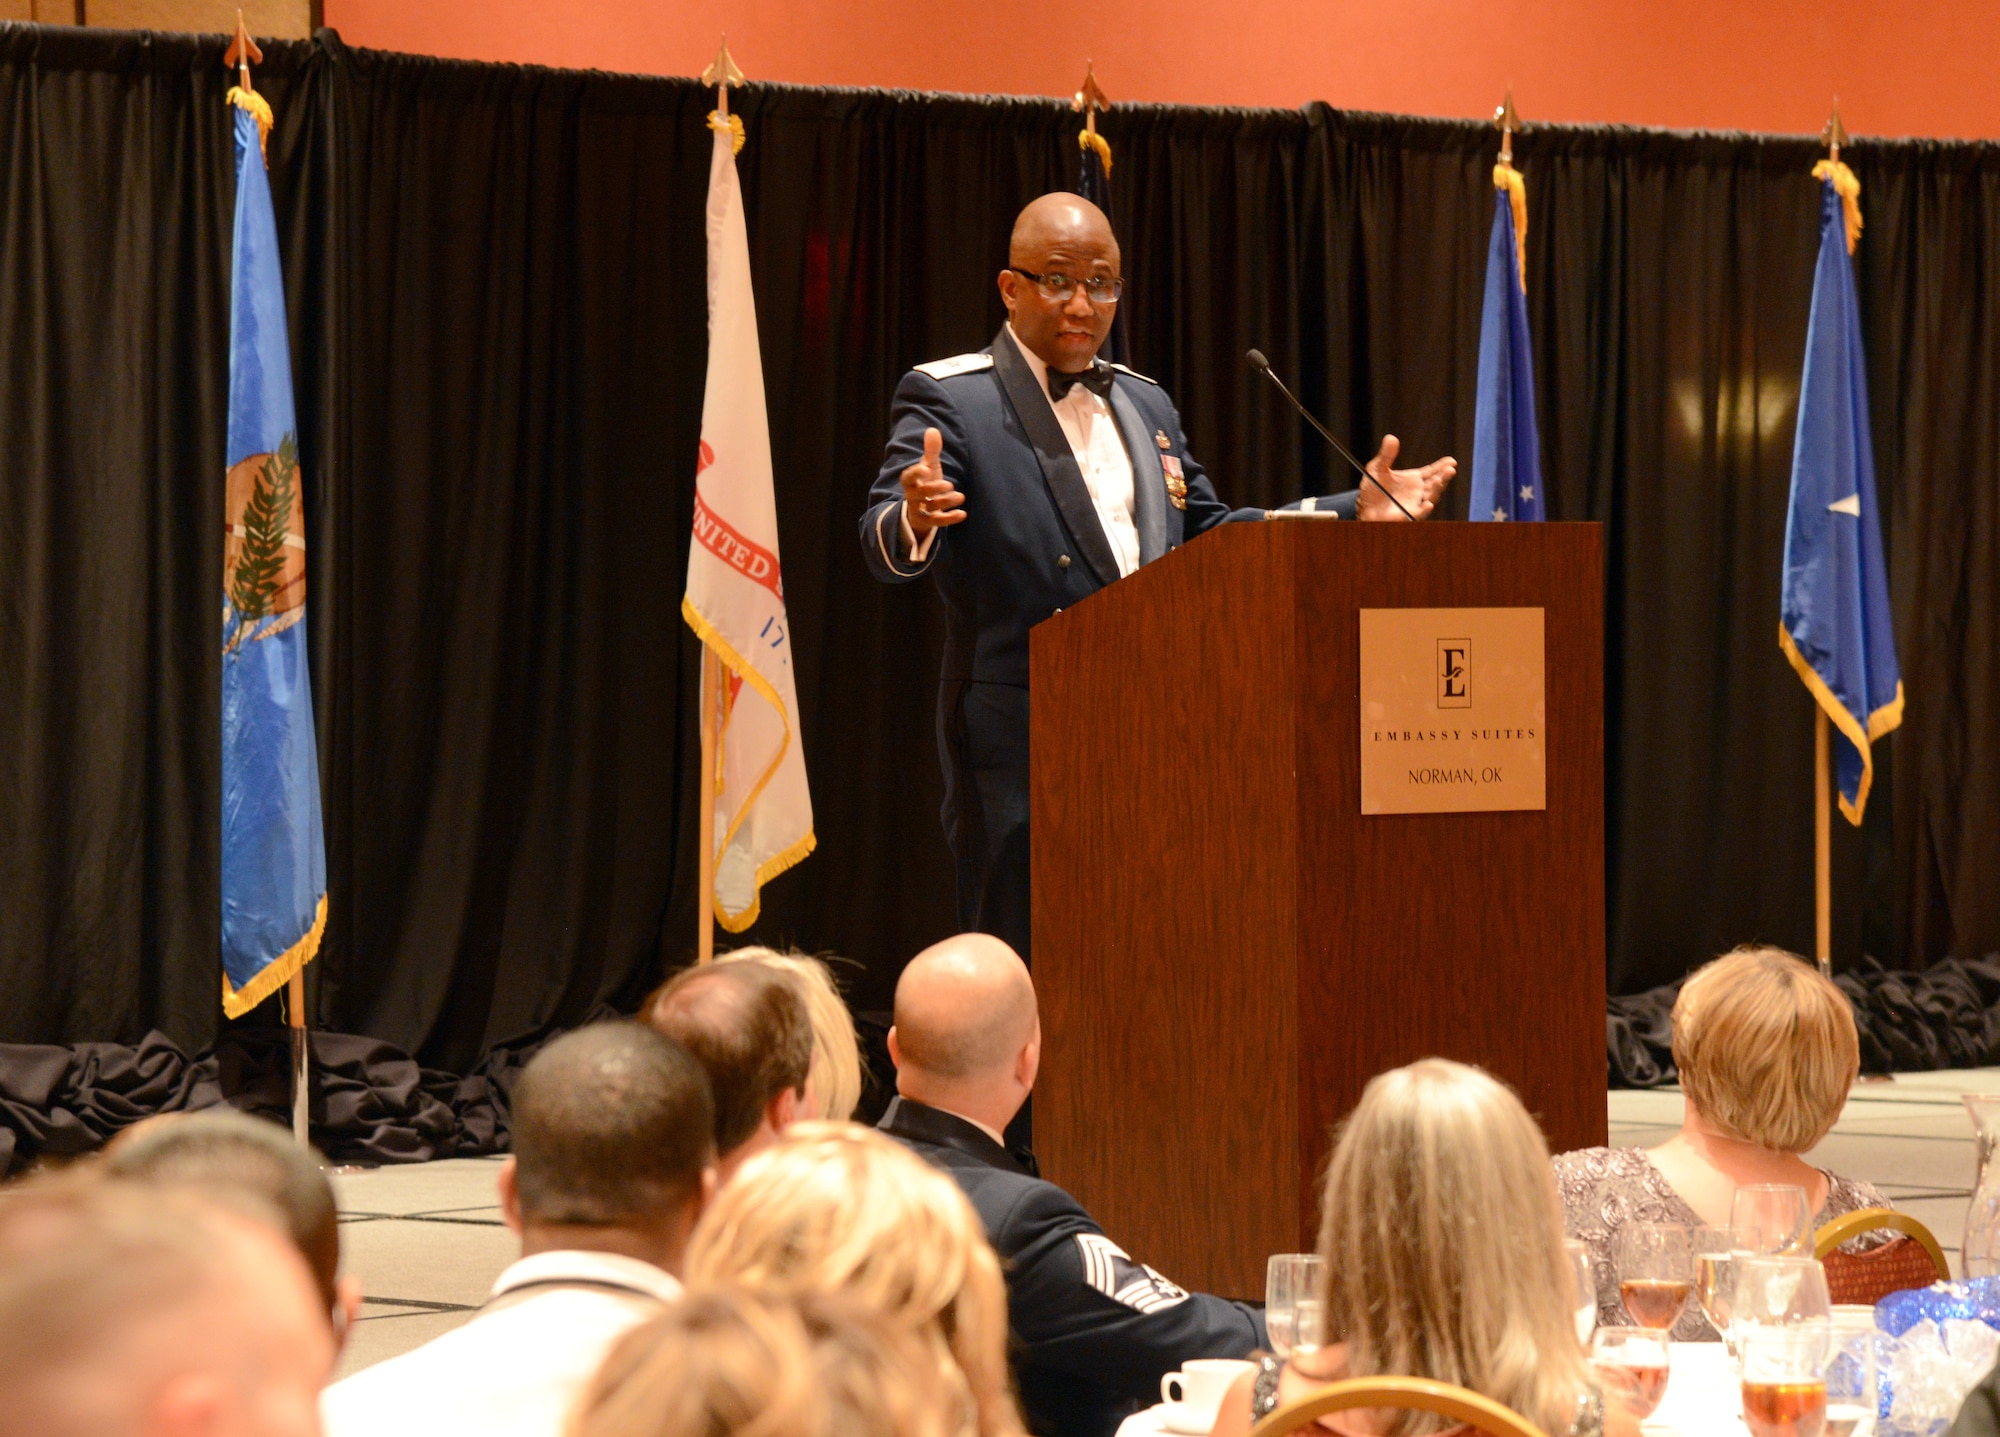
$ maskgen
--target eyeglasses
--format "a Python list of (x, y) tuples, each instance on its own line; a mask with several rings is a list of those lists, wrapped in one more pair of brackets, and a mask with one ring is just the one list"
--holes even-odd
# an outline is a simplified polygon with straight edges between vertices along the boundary
[(1010, 267), (1011, 271), (1033, 282), (1043, 298), (1059, 303), (1068, 301), (1080, 284), (1092, 305), (1106, 306), (1116, 304), (1122, 296), (1123, 284), (1122, 277), (1092, 276), (1081, 279), (1059, 273), (1040, 274), (1016, 267)]

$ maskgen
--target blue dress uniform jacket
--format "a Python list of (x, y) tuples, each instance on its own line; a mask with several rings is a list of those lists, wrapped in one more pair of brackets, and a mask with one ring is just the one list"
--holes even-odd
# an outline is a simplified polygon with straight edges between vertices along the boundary
[[(1003, 329), (986, 350), (918, 367), (904, 376), (894, 398), (890, 441), (859, 528), (864, 558), (877, 579), (898, 584), (935, 572), (948, 617), (936, 730), (945, 789), (942, 820), (955, 859), (960, 928), (993, 933), (1030, 958), (1028, 823), (1028, 631), (1034, 625), (1118, 579), (1120, 571), (1079, 465), (1044, 391), (1010, 331)], [(1133, 468), (1133, 515), (1142, 565), (1229, 517), (1200, 466), (1188, 453), (1178, 416), (1159, 384), (1116, 367), (1107, 401)], [(925, 429), (935, 427), (942, 434), (941, 467), (965, 499), (964, 521), (935, 531), (922, 562), (909, 559), (900, 544), (903, 469), (923, 458)], [(1169, 489), (1169, 468), (1178, 467), (1184, 509)]]
[(1124, 1254), (1068, 1193), (1032, 1174), (1032, 1158), (1014, 1155), (971, 1122), (900, 1097), (893, 1101), (879, 1126), (956, 1179), (978, 1213), (1005, 1268), (1015, 1369), (1028, 1427), (1035, 1437), (1111, 1437), (1125, 1415), (1158, 1401), (1161, 1376), (1196, 1357), (1244, 1357), (1268, 1342), (1261, 1313), (1242, 1304), (1184, 1290)]
[[(914, 368), (900, 382), (892, 405), (891, 436), (860, 527), (863, 551), (871, 571), (884, 582), (904, 583), (935, 570), (948, 613), (942, 680), (1027, 685), (1029, 628), (1117, 580), (1120, 571), (1068, 439), (1015, 340), (1004, 329), (984, 351)], [(1143, 565), (1230, 517), (1200, 465), (1189, 455), (1177, 412), (1158, 383), (1114, 365), (1108, 400), (1133, 468), (1135, 525)], [(901, 473), (922, 458), (925, 429), (940, 430), (942, 469), (965, 498), (964, 522), (937, 531), (923, 562), (912, 562), (899, 551)], [(1174, 459), (1186, 487), (1184, 510), (1173, 502), (1163, 457)], [(1238, 517), (1262, 518), (1262, 510), (1244, 510)]]

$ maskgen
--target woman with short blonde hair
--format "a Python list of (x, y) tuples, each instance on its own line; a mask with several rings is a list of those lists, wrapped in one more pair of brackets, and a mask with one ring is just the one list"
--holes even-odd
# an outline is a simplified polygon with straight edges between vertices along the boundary
[(813, 1054), (806, 1085), (806, 1102), (810, 1117), (845, 1120), (851, 1117), (861, 1097), (862, 1077), (859, 1044), (851, 1014), (825, 961), (800, 952), (782, 952), (763, 946), (747, 946), (717, 956), (717, 961), (756, 960), (785, 971), (797, 980), (807, 1008), (813, 1039)]
[[(1327, 1262), (1326, 1347), (1281, 1367), (1272, 1358), (1233, 1390), (1214, 1429), (1215, 1437), (1239, 1437), (1258, 1416), (1328, 1380), (1381, 1375), (1424, 1377), (1474, 1390), (1526, 1416), (1548, 1433), (1594, 1437), (1603, 1430), (1603, 1406), (1575, 1331), (1571, 1279), (1546, 1145), (1536, 1124), (1510, 1089), (1475, 1067), (1429, 1058), (1375, 1077), (1341, 1130), (1326, 1173), (1318, 1251)], [(1335, 1414), (1320, 1424), (1336, 1432), (1406, 1434), (1464, 1430), (1428, 1413), (1385, 1411)]]
[[(1554, 1161), (1569, 1233), (1588, 1245), (1597, 1281), (1600, 1323), (1626, 1323), (1613, 1255), (1618, 1231), (1627, 1220), (1727, 1227), (1737, 1186), (1784, 1183), (1805, 1189), (1817, 1227), (1853, 1209), (1891, 1205), (1876, 1188), (1814, 1167), (1800, 1155), (1817, 1145), (1836, 1122), (1859, 1070), (1858, 1037), (1849, 1000), (1805, 958), (1774, 947), (1745, 945), (1708, 963), (1685, 980), (1672, 1011), (1672, 1048), (1685, 1101), (1682, 1131), (1656, 1148), (1591, 1148), (1559, 1155)], [(1678, 1340), (1714, 1340), (1717, 1333), (1692, 1303), (1672, 1331)], [(1880, 1236), (1863, 1236), (1842, 1249), (1854, 1252), (1880, 1243)]]
[(971, 1403), (962, 1380), (929, 1357), (922, 1337), (840, 1299), (820, 1295), (774, 1303), (737, 1289), (693, 1290), (660, 1316), (628, 1333), (614, 1346), (578, 1402), (567, 1429), (569, 1437), (960, 1437), (969, 1430)]
[(705, 1211), (690, 1241), (685, 1267), (689, 1285), (738, 1285), (767, 1297), (790, 1299), (813, 1293), (837, 1293), (931, 1338), (939, 1357), (960, 1372), (973, 1397), (977, 1437), (1019, 1437), (1022, 1428), (1007, 1365), (1007, 1296), (1001, 1269), (975, 1211), (952, 1179), (875, 1130), (838, 1122), (802, 1122), (787, 1128), (774, 1145), (745, 1164)]

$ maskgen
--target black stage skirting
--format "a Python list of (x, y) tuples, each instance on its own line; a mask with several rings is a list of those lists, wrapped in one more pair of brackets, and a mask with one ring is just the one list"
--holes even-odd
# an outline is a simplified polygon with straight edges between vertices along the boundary
[[(44, 1158), (57, 1162), (92, 1152), (129, 1125), (156, 1113), (195, 1110), (225, 1104), (287, 1124), (291, 1121), (290, 1044), (286, 1029), (234, 1029), (192, 1058), (159, 1031), (149, 1032), (138, 1046), (91, 1042), (72, 1046), (0, 1044), (0, 1179), (20, 1174)], [(312, 1033), (313, 1087), (310, 1111), (314, 1140), (334, 1162), (373, 1165), (503, 1153), (510, 1149), (509, 1102), (517, 1076), (542, 1045), (558, 1034), (552, 1029), (496, 1046), (475, 1069), (462, 1076), (425, 1067), (390, 1043), (347, 1034)], [(856, 1016), (866, 1073), (858, 1120), (878, 1118), (894, 1085), (886, 1045), (889, 1014), (863, 1011)], [(616, 1010), (600, 1006), (586, 1021), (616, 1019)]]
[[(284, 1029), (232, 1030), (192, 1059), (157, 1030), (135, 1047), (105, 1042), (71, 1046), (0, 1044), (0, 1177), (16, 1175), (43, 1158), (61, 1160), (94, 1151), (122, 1128), (154, 1113), (228, 1105), (290, 1122), (289, 1042)], [(508, 1104), (513, 1082), (552, 1030), (496, 1046), (477, 1067), (463, 1076), (428, 1068), (387, 1042), (345, 1034), (314, 1033), (312, 1119), (315, 1141), (337, 1163), (383, 1164), (500, 1153), (509, 1149)], [(1946, 959), (1920, 974), (1886, 971), (1872, 959), (1836, 979), (1855, 1006), (1864, 1074), (2000, 1065), (2000, 952), (1978, 960)], [(1675, 1083), (1669, 1017), (1679, 983), (1608, 1001), (1608, 1086), (1646, 1089)], [(870, 1080), (858, 1118), (873, 1119), (894, 1083), (884, 1044), (888, 1014), (862, 1013), (857, 1016)], [(600, 1007), (591, 1022), (618, 1016)]]
[[(1872, 1074), (1986, 1066), (2000, 1063), (2000, 952), (1975, 960), (1945, 959), (1919, 974), (1886, 970), (1867, 957), (1856, 971), (1835, 975), (1854, 1007), (1860, 1041), (1862, 1072)], [(1677, 1079), (1671, 1051), (1670, 1012), (1681, 985), (1677, 983), (1609, 1000), (1607, 1020), (1609, 1079), (1612, 1088), (1644, 1088), (1673, 1084)]]

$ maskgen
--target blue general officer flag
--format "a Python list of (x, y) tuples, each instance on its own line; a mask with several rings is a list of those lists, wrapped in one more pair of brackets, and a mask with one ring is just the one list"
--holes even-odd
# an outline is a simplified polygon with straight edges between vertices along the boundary
[(234, 90), (237, 194), (233, 241), (222, 631), (222, 752), (221, 937), (224, 1011), (238, 1017), (288, 982), (318, 950), (327, 911), (324, 850), (306, 641), (303, 501), (277, 237), (262, 144), (270, 113), (262, 98), (246, 90)]
[(1833, 728), (1840, 807), (1851, 823), (1860, 824), (1873, 777), (1871, 742), (1901, 724), (1903, 696), (1894, 642), (1878, 518), (1862, 337), (1849, 253), (1860, 230), (1859, 183), (1845, 165), (1823, 161), (1814, 171), (1823, 179), (1821, 233), (1801, 390), (1782, 578), (1780, 645)]
[(1539, 520), (1544, 518), (1535, 409), (1533, 367), (1525, 299), (1525, 267), (1520, 244), (1525, 235), (1525, 184), (1518, 172), (1504, 162), (1495, 168), (1496, 207), (1487, 260), (1477, 379), (1475, 425), (1468, 517), (1474, 521)]

